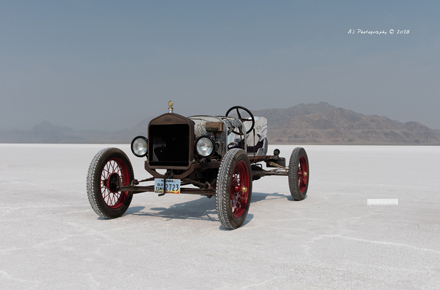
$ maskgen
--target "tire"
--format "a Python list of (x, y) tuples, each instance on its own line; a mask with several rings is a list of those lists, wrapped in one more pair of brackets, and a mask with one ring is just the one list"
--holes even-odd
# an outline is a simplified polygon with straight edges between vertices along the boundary
[(130, 160), (124, 152), (116, 148), (107, 148), (98, 152), (93, 159), (89, 167), (87, 178), (87, 193), (90, 204), (94, 211), (100, 216), (107, 219), (119, 217), (123, 215), (130, 205), (132, 198), (132, 192), (119, 192), (115, 190), (119, 182), (122, 185), (129, 185), (134, 178), (133, 169)]
[(300, 147), (296, 147), (292, 153), (289, 163), (289, 167), (288, 178), (290, 191), (292, 196), (295, 201), (299, 201), (304, 199), (307, 193), (309, 183), (310, 173), (308, 158), (305, 150)]
[(249, 159), (245, 151), (240, 149), (235, 148), (228, 151), (225, 155), (221, 163), (217, 177), (216, 198), (216, 207), (218, 216), (221, 223), (226, 229), (235, 229), (241, 226), (245, 220), (250, 206), (252, 193), (252, 172)]

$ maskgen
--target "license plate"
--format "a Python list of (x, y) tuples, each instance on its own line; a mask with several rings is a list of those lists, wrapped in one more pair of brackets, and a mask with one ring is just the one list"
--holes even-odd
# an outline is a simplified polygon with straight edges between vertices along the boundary
[[(165, 193), (176, 194), (180, 194), (180, 179), (166, 179), (166, 191)], [(155, 179), (155, 193), (164, 193), (164, 183), (164, 179)]]

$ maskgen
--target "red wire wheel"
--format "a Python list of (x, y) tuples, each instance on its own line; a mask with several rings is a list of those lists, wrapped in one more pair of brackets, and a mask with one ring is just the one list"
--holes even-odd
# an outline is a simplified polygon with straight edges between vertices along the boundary
[(89, 201), (94, 211), (100, 216), (104, 218), (113, 218), (122, 216), (128, 208), (132, 199), (132, 193), (127, 191), (118, 191), (120, 186), (129, 185), (134, 178), (132, 166), (128, 158), (124, 152), (116, 148), (108, 148), (102, 150), (96, 154), (89, 167), (87, 179), (87, 192)]
[(308, 163), (305, 156), (301, 156), (298, 165), (298, 187), (300, 192), (303, 193), (307, 190), (308, 180), (309, 176), (308, 171)]
[(249, 159), (245, 151), (240, 149), (235, 148), (228, 151), (224, 156), (218, 172), (216, 191), (216, 206), (219, 219), (222, 225), (227, 229), (235, 229), (241, 226), (245, 220), (250, 206), (252, 193), (252, 175)]
[(297, 147), (292, 153), (289, 164), (289, 170), (288, 175), (290, 192), (294, 200), (298, 201), (304, 199), (307, 193), (309, 182), (310, 174), (308, 158), (306, 152), (303, 148)]
[(243, 160), (237, 161), (237, 163), (233, 171), (233, 174), (231, 178), (230, 193), (230, 204), (232, 213), (235, 218), (240, 218), (244, 213), (246, 209), (248, 203), (249, 191), (249, 177), (248, 168), (246, 164)]
[(130, 183), (130, 179), (127, 166), (120, 158), (113, 158), (108, 160), (103, 169), (101, 173), (101, 194), (104, 202), (109, 208), (116, 209), (121, 207), (125, 202), (129, 194), (127, 191), (122, 192), (118, 192), (117, 188), (122, 185), (127, 185)]

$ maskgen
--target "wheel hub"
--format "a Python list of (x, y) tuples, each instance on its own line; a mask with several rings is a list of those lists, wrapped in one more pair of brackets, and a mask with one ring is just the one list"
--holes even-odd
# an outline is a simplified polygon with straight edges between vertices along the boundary
[(116, 173), (112, 173), (107, 180), (107, 182), (106, 187), (113, 193), (118, 192), (119, 186), (120, 188), (121, 180), (118, 174)]

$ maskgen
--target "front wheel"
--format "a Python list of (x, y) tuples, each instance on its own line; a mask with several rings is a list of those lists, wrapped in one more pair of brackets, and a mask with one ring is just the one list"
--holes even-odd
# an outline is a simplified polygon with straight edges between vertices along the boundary
[(93, 159), (89, 167), (87, 179), (87, 192), (89, 201), (94, 211), (100, 216), (104, 218), (114, 218), (122, 216), (128, 208), (132, 199), (132, 193), (127, 191), (119, 192), (118, 187), (129, 185), (134, 178), (133, 169), (128, 157), (124, 152), (116, 148), (107, 148), (98, 152)]
[(306, 195), (308, 187), (310, 175), (308, 157), (305, 150), (300, 147), (294, 149), (291, 155), (288, 174), (289, 186), (291, 194), (294, 200), (299, 201), (304, 199)]
[(220, 166), (217, 179), (216, 196), (216, 207), (219, 219), (222, 225), (227, 229), (235, 229), (241, 226), (245, 220), (251, 203), (252, 187), (252, 173), (249, 159), (245, 151), (238, 149), (230, 149), (225, 155)]

